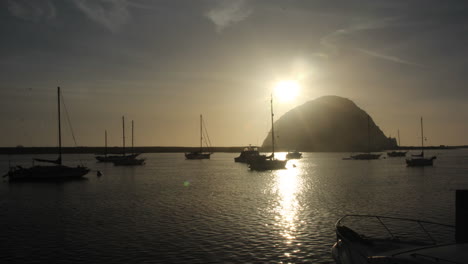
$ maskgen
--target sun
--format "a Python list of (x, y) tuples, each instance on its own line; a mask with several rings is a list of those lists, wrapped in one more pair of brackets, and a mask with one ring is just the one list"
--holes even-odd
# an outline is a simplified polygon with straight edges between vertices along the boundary
[(274, 93), (277, 98), (281, 101), (284, 102), (288, 102), (293, 100), (298, 96), (300, 87), (298, 82), (296, 81), (291, 80), (287, 80), (285, 81), (281, 81), (277, 83), (274, 89)]

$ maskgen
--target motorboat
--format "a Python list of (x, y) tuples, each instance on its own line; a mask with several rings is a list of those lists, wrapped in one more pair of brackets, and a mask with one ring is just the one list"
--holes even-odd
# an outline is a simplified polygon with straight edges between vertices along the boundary
[(301, 153), (297, 151), (292, 151), (294, 152), (288, 152), (286, 155), (286, 159), (298, 159), (302, 158), (302, 153)]
[(366, 153), (362, 153), (354, 155), (352, 155), (348, 158), (343, 158), (346, 160), (375, 160), (380, 158), (381, 154), (375, 154), (370, 152), (371, 133), (370, 132), (370, 117), (371, 116), (367, 115), (367, 139), (368, 137), (367, 151)]
[(241, 152), (239, 156), (234, 158), (234, 162), (248, 163), (252, 160), (256, 158), (263, 157), (261, 156), (266, 157), (265, 155), (260, 155), (260, 153), (257, 147), (249, 145), (249, 146), (244, 148)]
[(346, 215), (338, 220), (335, 226), (336, 234), (336, 242), (332, 248), (332, 256), (337, 264), (415, 264), (468, 263), (468, 243), (456, 243), (455, 238), (455, 226), (426, 221), (412, 219), (371, 215)]

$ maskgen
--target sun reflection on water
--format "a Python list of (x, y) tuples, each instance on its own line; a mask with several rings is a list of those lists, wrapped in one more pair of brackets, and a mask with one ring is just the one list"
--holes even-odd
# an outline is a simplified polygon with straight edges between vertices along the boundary
[(298, 200), (298, 196), (302, 190), (300, 172), (300, 168), (295, 166), (296, 162), (289, 161), (286, 170), (279, 170), (274, 172), (275, 176), (275, 183), (272, 190), (278, 194), (277, 206), (273, 209), (276, 214), (275, 220), (276, 220), (275, 226), (279, 228), (280, 235), (285, 239), (285, 243), (291, 244), (296, 237), (295, 236), (300, 219), (297, 218), (301, 207)]

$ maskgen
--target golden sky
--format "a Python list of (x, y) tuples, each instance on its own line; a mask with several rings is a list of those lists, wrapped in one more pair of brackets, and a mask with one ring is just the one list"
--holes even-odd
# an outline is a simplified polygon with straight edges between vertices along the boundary
[[(0, 2), (0, 53), (0, 95), (2, 130), (0, 146), (55, 146), (57, 141), (56, 116), (56, 87), (61, 86), (78, 144), (82, 146), (103, 146), (104, 130), (108, 130), (109, 146), (121, 146), (121, 115), (127, 118), (127, 135), (130, 135), (130, 121), (135, 120), (135, 143), (139, 146), (198, 146), (199, 115), (203, 114), (212, 143), (216, 146), (241, 146), (262, 143), (270, 128), (269, 97), (279, 82), (290, 82), (297, 86), (297, 95), (284, 102), (285, 94), (275, 93), (275, 113), (277, 118), (294, 107), (324, 95), (337, 95), (351, 99), (370, 115), (387, 136), (396, 136), (399, 129), (402, 145), (420, 145), (419, 117), (424, 116), (426, 145), (468, 145), (468, 88), (468, 63), (467, 4), (463, 1), (377, 1), (287, 1), (223, 0), (176, 1), (124, 0), (14, 1)], [(63, 134), (65, 145), (75, 145), (65, 125)]]

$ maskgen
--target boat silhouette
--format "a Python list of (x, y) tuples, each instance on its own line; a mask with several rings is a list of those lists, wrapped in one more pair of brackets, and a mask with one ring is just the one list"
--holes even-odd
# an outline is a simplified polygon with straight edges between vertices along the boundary
[(273, 96), (271, 96), (270, 104), (271, 112), (271, 124), (272, 146), (272, 154), (269, 156), (265, 157), (259, 156), (252, 159), (249, 164), (250, 164), (250, 169), (253, 170), (259, 171), (268, 170), (272, 170), (285, 169), (286, 164), (288, 160), (279, 160), (275, 158), (275, 144), (274, 127), (274, 123), (273, 100)]
[(185, 158), (189, 160), (204, 159), (210, 159), (212, 152), (204, 152), (203, 149), (203, 143), (204, 141), (208, 143), (206, 144), (210, 144), (210, 142), (208, 136), (206, 136), (208, 140), (204, 139), (204, 134), (207, 134), (206, 129), (206, 127), (204, 131), (203, 123), (204, 124), (202, 115), (200, 115), (200, 147), (199, 151), (189, 152), (190, 153), (185, 153)]
[(91, 170), (83, 165), (79, 165), (75, 167), (66, 166), (62, 164), (62, 152), (61, 129), (61, 94), (60, 87), (57, 87), (57, 92), (58, 132), (58, 158), (54, 160), (36, 158), (34, 161), (55, 164), (53, 165), (33, 165), (32, 167), (26, 168), (19, 166), (10, 167), (8, 173), (3, 176), (8, 177), (10, 181), (35, 181), (58, 180), (69, 180), (81, 178)]

